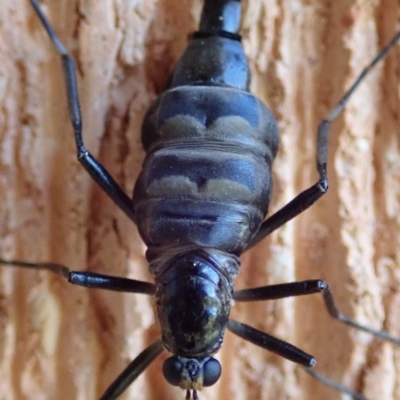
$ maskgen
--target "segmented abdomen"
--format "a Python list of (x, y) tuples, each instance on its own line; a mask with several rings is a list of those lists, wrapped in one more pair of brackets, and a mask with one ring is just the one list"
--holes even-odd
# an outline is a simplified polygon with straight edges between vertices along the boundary
[(227, 87), (215, 86), (183, 86), (166, 91), (157, 99), (146, 116), (142, 131), (147, 156), (135, 187), (133, 199), (139, 230), (143, 239), (149, 248), (190, 244), (206, 247), (211, 247), (233, 253), (240, 253), (257, 230), (267, 211), (271, 190), (271, 178), (270, 165), (276, 153), (278, 144), (278, 132), (274, 121), (266, 106), (249, 92)]

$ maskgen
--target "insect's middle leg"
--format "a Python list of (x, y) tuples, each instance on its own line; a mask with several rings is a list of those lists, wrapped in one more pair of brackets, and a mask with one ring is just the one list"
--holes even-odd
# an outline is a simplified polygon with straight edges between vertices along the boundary
[[(332, 292), (328, 284), (321, 280), (308, 280), (304, 281), (272, 285), (241, 290), (234, 292), (234, 300), (238, 302), (247, 302), (280, 299), (318, 293), (322, 293), (325, 306), (331, 317), (345, 324), (368, 333), (379, 339), (391, 342), (396, 346), (400, 346), (400, 339), (391, 335), (385, 331), (374, 329), (359, 323), (343, 314), (337, 309)], [(241, 324), (230, 326), (228, 324), (228, 329), (247, 340), (261, 347), (265, 348), (293, 361), (303, 366), (308, 374), (323, 384), (341, 392), (348, 394), (355, 400), (367, 400), (363, 395), (347, 387), (316, 372), (311, 369), (313, 365), (307, 366), (303, 361), (307, 361), (307, 354), (296, 348), (292, 350), (293, 346), (287, 344), (281, 340), (274, 338), (276, 342), (271, 341), (270, 348), (266, 347), (265, 343), (268, 343), (270, 336), (253, 328)]]
[(391, 335), (385, 331), (373, 329), (357, 322), (341, 313), (336, 306), (332, 292), (329, 286), (325, 281), (319, 280), (307, 280), (282, 284), (270, 285), (261, 287), (246, 289), (234, 292), (234, 300), (240, 302), (264, 301), (267, 300), (281, 299), (289, 297), (294, 297), (318, 293), (322, 293), (325, 306), (331, 317), (345, 324), (368, 333), (382, 340), (388, 341), (400, 347), (400, 339)]
[(119, 277), (109, 275), (105, 275), (87, 271), (72, 271), (64, 265), (55, 263), (43, 262), (45, 263), (36, 262), (36, 263), (17, 260), (8, 260), (0, 259), (0, 265), (37, 270), (42, 270), (49, 271), (62, 277), (72, 284), (89, 288), (103, 289), (122, 292), (139, 293), (143, 294), (154, 295), (155, 291), (155, 285), (151, 283), (142, 281)]
[(30, 0), (32, 5), (48, 34), (57, 53), (61, 56), (67, 92), (68, 103), (70, 119), (74, 130), (77, 153), (77, 157), (79, 161), (90, 175), (99, 185), (103, 190), (131, 220), (135, 222), (135, 218), (131, 199), (121, 188), (108, 172), (88, 151), (85, 147), (82, 136), (82, 121), (80, 108), (75, 66), (73, 61), (63, 44), (57, 36), (50, 25), (39, 6), (36, 0)]

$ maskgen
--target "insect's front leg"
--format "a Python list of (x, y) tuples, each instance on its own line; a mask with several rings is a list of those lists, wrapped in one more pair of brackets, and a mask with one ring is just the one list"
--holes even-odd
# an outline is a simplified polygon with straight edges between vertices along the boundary
[(96, 158), (91, 155), (84, 145), (82, 134), (82, 120), (80, 108), (75, 66), (73, 60), (63, 44), (57, 36), (43, 13), (36, 0), (30, 0), (31, 3), (42, 23), (57, 53), (61, 56), (67, 94), (70, 119), (74, 130), (77, 153), (77, 157), (79, 161), (91, 176), (99, 185), (103, 190), (131, 220), (135, 222), (135, 218), (131, 200), (118, 184)]

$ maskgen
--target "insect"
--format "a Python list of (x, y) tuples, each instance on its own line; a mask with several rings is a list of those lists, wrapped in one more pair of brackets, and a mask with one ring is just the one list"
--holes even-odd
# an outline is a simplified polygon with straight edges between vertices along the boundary
[[(139, 287), (144, 291), (150, 292), (153, 290), (150, 286), (142, 285), (144, 284), (139, 284)], [(198, 382), (193, 383), (192, 381), (191, 384), (189, 386), (191, 385), (190, 389), (187, 390), (192, 390), (197, 388), (193, 387)], [(122, 285), (122, 282), (124, 281), (118, 281), (117, 283)], [(128, 214), (129, 212), (129, 208), (125, 208)], [(171, 380), (175, 380), (176, 382), (176, 376), (175, 378), (171, 378)], [(196, 396), (195, 391), (193, 392), (193, 396)], [(105, 281), (105, 282), (108, 286), (110, 283)], [(79, 275), (79, 277), (82, 277), (84, 275)], [(156, 347), (155, 347), (156, 350), (160, 349)], [(299, 286), (296, 286), (296, 288), (299, 288)], [(232, 329), (234, 329), (234, 327), (231, 326)], [(106, 398), (110, 398), (111, 395)], [(189, 397), (190, 393), (190, 391), (188, 395)], [(172, 360), (175, 361), (176, 363), (176, 360)], [(285, 287), (288, 288), (288, 286)], [(179, 359), (178, 362), (180, 362)], [(207, 361), (208, 363), (208, 358)], [(194, 265), (194, 262), (193, 263)], [(238, 299), (238, 296), (237, 297)]]

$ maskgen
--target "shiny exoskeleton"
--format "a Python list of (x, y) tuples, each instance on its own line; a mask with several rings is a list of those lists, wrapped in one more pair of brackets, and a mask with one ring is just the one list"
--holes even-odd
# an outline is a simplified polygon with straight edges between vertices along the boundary
[[(249, 70), (246, 57), (237, 32), (240, 21), (240, 3), (236, 1), (208, 1), (205, 5), (199, 31), (195, 33), (174, 71), (168, 89), (155, 100), (144, 119), (142, 137), (147, 155), (134, 190), (133, 203), (137, 226), (144, 241), (148, 247), (147, 255), (151, 271), (155, 278), (157, 311), (162, 331), (163, 344), (167, 350), (182, 357), (192, 359), (192, 363), (202, 363), (202, 359), (217, 351), (221, 345), (233, 299), (233, 283), (240, 265), (238, 257), (255, 236), (267, 212), (272, 190), (271, 164), (278, 150), (278, 130), (274, 119), (268, 108), (249, 91)], [(187, 389), (201, 389), (201, 382), (186, 380), (179, 384)]]
[(398, 345), (400, 340), (386, 333), (363, 326), (341, 314), (336, 308), (329, 286), (322, 280), (313, 280), (260, 287), (234, 292), (233, 287), (240, 265), (240, 254), (310, 206), (327, 191), (328, 181), (326, 168), (328, 135), (331, 122), (338, 116), (351, 95), (375, 64), (382, 59), (400, 38), (399, 32), (363, 71), (338, 104), (319, 125), (317, 141), (317, 166), (319, 180), (276, 213), (264, 221), (272, 193), (271, 166), (278, 150), (278, 130), (273, 116), (264, 103), (249, 91), (250, 73), (239, 35), (241, 9), (240, 0), (205, 0), (199, 30), (194, 33), (185, 51), (178, 62), (166, 89), (151, 105), (143, 121), (142, 136), (146, 157), (131, 200), (122, 190), (106, 170), (87, 150), (84, 145), (74, 62), (47, 21), (35, 0), (30, 1), (62, 60), (66, 84), (71, 122), (74, 128), (78, 159), (91, 176), (138, 227), (141, 237), (148, 247), (146, 254), (155, 283), (150, 283), (87, 272), (71, 271), (64, 265), (0, 260), (2, 264), (28, 268), (45, 269), (67, 278), (69, 282), (82, 286), (155, 295), (157, 313), (163, 335), (134, 359), (101, 396), (101, 400), (115, 400), (147, 367), (165, 349), (173, 354), (163, 364), (163, 374), (168, 382), (187, 390), (186, 398), (197, 398), (197, 391), (216, 382), (221, 375), (221, 365), (212, 357), (221, 346), (226, 329), (261, 347), (274, 352), (305, 367), (307, 372), (325, 384), (359, 399), (365, 397), (308, 369), (316, 364), (314, 358), (288, 343), (229, 318), (230, 310), (234, 301), (258, 301), (317, 293), (322, 293), (328, 312), (340, 321)]

